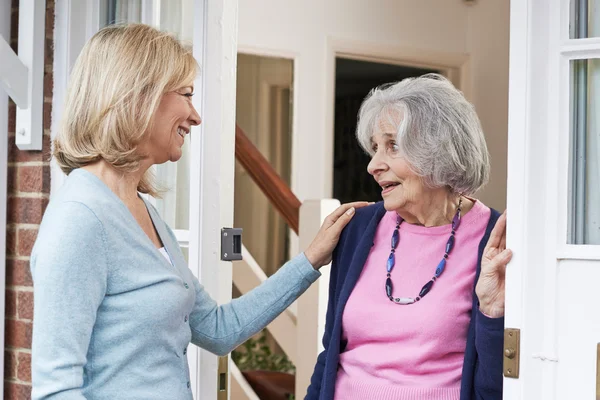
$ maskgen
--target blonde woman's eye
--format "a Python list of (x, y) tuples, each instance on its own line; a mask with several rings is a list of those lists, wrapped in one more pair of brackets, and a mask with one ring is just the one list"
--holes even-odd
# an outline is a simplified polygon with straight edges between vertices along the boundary
[(194, 95), (193, 91), (192, 93), (186, 93), (183, 95), (189, 98), (193, 97)]

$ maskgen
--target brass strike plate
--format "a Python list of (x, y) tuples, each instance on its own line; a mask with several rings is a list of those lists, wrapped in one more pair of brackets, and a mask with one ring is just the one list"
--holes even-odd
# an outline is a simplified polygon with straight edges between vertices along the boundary
[(228, 356), (219, 357), (218, 362), (217, 390), (217, 400), (228, 400)]
[(504, 331), (503, 370), (504, 376), (508, 378), (518, 378), (519, 376), (520, 345), (520, 329), (506, 328)]
[(597, 346), (597, 356), (596, 375), (596, 400), (600, 400), (600, 343), (598, 343)]

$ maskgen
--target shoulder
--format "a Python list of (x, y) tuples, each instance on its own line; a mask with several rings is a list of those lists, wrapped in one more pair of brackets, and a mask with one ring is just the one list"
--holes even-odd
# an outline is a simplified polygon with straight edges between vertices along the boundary
[(356, 213), (342, 232), (339, 243), (336, 249), (338, 252), (346, 247), (350, 247), (354, 250), (363, 237), (370, 232), (374, 233), (373, 226), (376, 226), (386, 212), (382, 201), (374, 204), (356, 209)]

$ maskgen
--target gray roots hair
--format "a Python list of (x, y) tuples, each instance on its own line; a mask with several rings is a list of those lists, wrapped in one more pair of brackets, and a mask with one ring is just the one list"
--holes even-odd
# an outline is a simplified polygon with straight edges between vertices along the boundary
[(388, 118), (397, 129), (397, 142), (401, 155), (408, 163), (415, 174), (419, 175), (427, 186), (433, 188), (446, 187), (454, 192), (469, 195), (474, 193), (487, 183), (490, 169), (488, 152), (482, 128), (474, 108), (456, 88), (443, 76), (436, 74), (429, 74), (416, 78), (409, 78), (397, 83), (383, 85), (372, 90), (362, 103), (359, 113), (356, 135), (361, 147), (373, 157), (372, 137), (382, 118)]

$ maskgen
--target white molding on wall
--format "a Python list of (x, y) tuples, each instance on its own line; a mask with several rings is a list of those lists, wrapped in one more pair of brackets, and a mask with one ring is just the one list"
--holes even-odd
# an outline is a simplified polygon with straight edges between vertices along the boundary
[(27, 104), (17, 107), (16, 116), (16, 128), (15, 141), (20, 150), (42, 150), (43, 126), (43, 106), (44, 102), (43, 93), (45, 34), (46, 0), (19, 0), (19, 20), (18, 35), (19, 39), (18, 50), (19, 58), (27, 68), (28, 73), (27, 86)]

